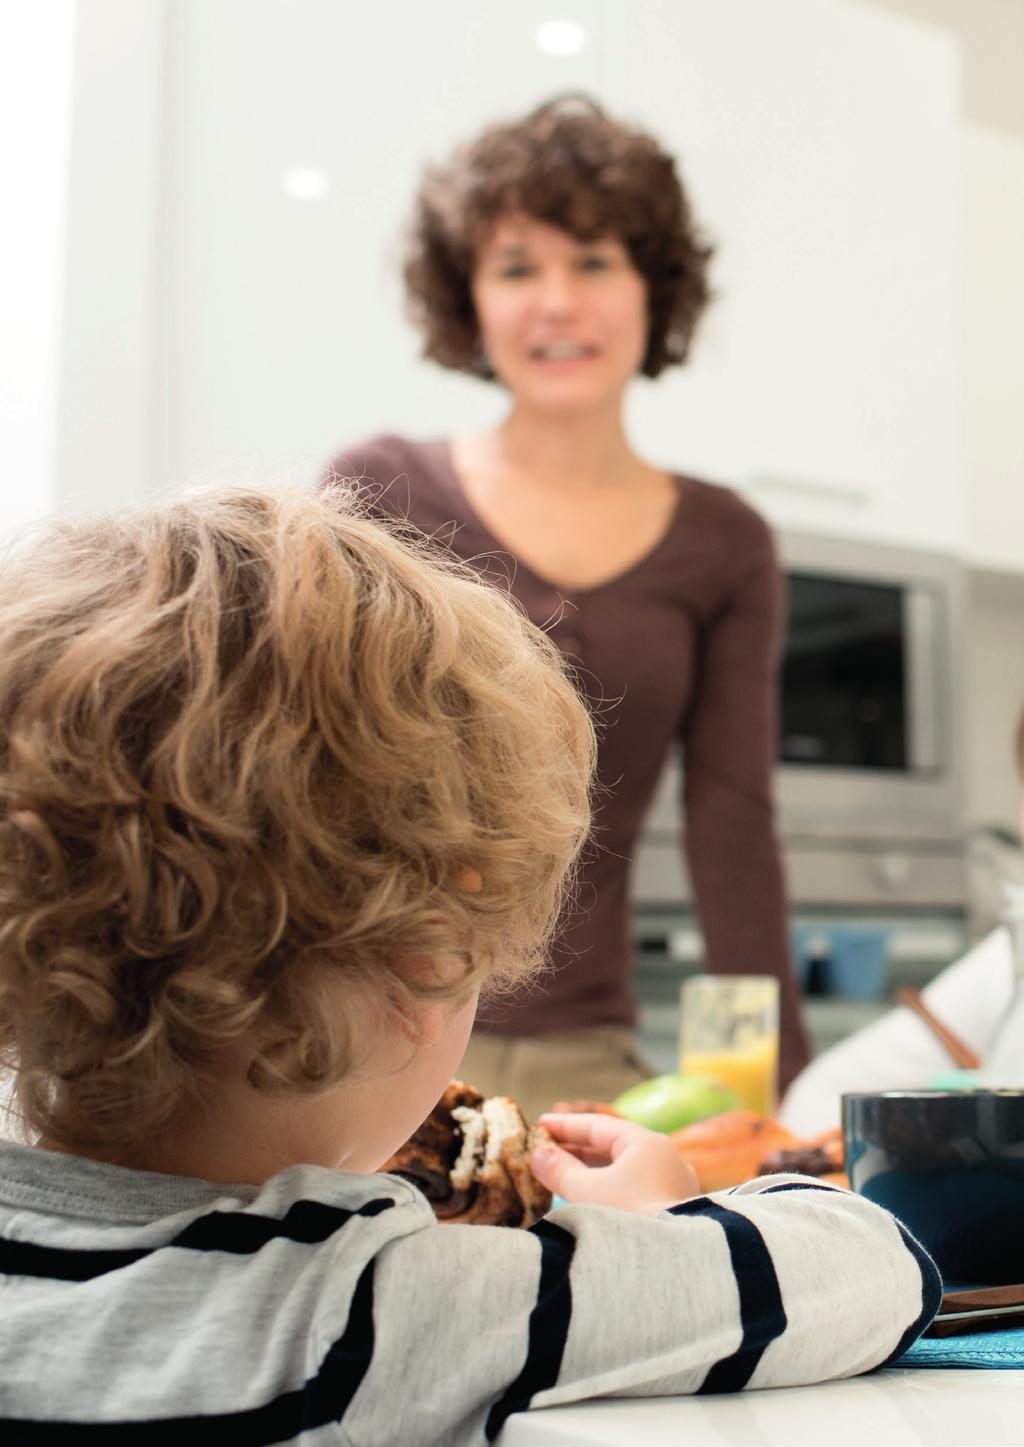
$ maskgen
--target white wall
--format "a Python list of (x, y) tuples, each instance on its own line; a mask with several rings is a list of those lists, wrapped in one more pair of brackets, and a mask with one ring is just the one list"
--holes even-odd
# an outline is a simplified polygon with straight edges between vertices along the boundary
[(158, 360), (155, 332), (158, 207), (162, 182), (159, 172), (162, 101), (161, 77), (164, 11), (162, 0), (79, 0), (74, 69), (74, 123), (67, 192), (67, 238), (56, 454), (56, 501), (75, 507), (99, 505), (136, 497), (152, 482), (154, 370)]
[(965, 552), (973, 566), (969, 577), (965, 626), (966, 660), (966, 805), (968, 822), (1019, 828), (1018, 784), (1011, 746), (1024, 695), (1024, 305), (1024, 138), (974, 125), (964, 131), (965, 257), (964, 290), (968, 502)]
[(5, 473), (0, 481), (0, 535), (50, 508), (53, 501), (62, 283), (66, 214), (67, 161), (70, 132), (72, 53), (76, 7), (73, 0), (52, 0), (45, 6), (6, 4), (0, 11), (0, 167), (5, 193), (5, 221), (0, 233), (0, 428)]
[(1024, 705), (1024, 576), (978, 571), (969, 578), (966, 630), (966, 815), (969, 823), (996, 824), (1015, 830), (1020, 828), (1019, 785), (1012, 748), (1017, 721)]
[[(497, 7), (457, 0), (430, 7), (407, 0), (357, 7), (320, 0), (176, 0), (167, 13), (154, 473), (157, 480), (221, 472), (314, 474), (333, 448), (386, 426), (427, 434), (474, 427), (498, 415), (500, 395), (417, 361), (417, 340), (402, 320), (396, 244), (420, 167), (491, 118), (514, 114), (555, 90), (584, 87), (653, 129), (679, 154), (700, 214), (721, 245), (715, 279), (720, 295), (690, 369), (636, 389), (632, 413), (638, 446), (657, 461), (756, 489), (757, 500), (782, 524), (866, 533), (953, 549), (962, 534), (962, 408), (959, 366), (958, 75), (956, 48), (942, 33), (839, 0), (600, 0), (571, 0), (558, 13), (586, 24), (591, 44), (575, 58), (545, 57), (533, 45), (533, 28), (553, 13), (546, 0)], [(294, 166), (317, 167), (331, 183), (322, 202), (299, 202), (284, 195), (282, 177)]]

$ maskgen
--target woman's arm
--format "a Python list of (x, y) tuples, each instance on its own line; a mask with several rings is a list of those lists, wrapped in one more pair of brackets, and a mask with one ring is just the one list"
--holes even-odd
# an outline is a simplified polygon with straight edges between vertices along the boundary
[(746, 527), (740, 541), (744, 562), (718, 608), (703, 627), (693, 698), (683, 732), (685, 847), (710, 969), (719, 972), (769, 974), (779, 979), (781, 1026), (780, 1083), (783, 1089), (806, 1063), (809, 1053), (791, 960), (783, 870), (774, 817), (773, 774), (777, 750), (778, 714), (777, 676), (783, 624), (782, 581), (768, 527), (758, 518), (745, 512)]

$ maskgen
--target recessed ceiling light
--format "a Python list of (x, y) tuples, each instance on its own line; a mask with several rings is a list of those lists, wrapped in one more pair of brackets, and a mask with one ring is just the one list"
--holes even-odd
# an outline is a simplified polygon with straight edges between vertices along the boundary
[(329, 181), (326, 173), (313, 168), (301, 167), (289, 170), (284, 176), (283, 187), (286, 194), (294, 199), (310, 201), (323, 199), (329, 188)]
[(540, 25), (535, 34), (535, 41), (540, 50), (551, 55), (566, 56), (579, 53), (587, 43), (586, 33), (582, 26), (575, 21), (565, 20), (551, 20)]

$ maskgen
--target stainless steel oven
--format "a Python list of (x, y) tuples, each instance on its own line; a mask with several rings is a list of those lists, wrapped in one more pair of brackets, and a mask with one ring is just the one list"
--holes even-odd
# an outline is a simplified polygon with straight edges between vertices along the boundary
[(788, 635), (780, 688), (780, 763), (785, 767), (879, 772), (887, 779), (931, 775), (942, 766), (942, 748), (936, 733), (946, 595), (931, 581), (883, 581), (816, 572), (806, 565), (788, 571)]
[[(788, 623), (781, 675), (777, 799), (793, 907), (955, 909), (964, 907), (962, 695), (962, 569), (954, 558), (853, 540), (789, 532), (778, 537), (788, 590)], [(666, 906), (689, 899), (679, 852), (679, 761), (673, 761), (662, 781), (635, 862), (634, 897), (640, 905)]]
[(869, 841), (895, 837), (930, 839), (960, 836), (963, 815), (962, 700), (962, 574), (959, 562), (949, 557), (853, 541), (792, 533), (780, 537), (780, 550), (787, 577), (788, 623), (780, 683), (779, 805), (783, 831), (851, 835)]

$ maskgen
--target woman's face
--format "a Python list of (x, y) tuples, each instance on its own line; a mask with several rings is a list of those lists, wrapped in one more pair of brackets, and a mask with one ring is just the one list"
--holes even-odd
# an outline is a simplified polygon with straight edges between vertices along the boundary
[(563, 230), (528, 217), (509, 215), (499, 220), (478, 254), (471, 288), (483, 347), (493, 371), (519, 404), (546, 411), (576, 412), (618, 405), (627, 384), (640, 368), (646, 351), (648, 325), (646, 285), (622, 243), (611, 237), (582, 242)]

